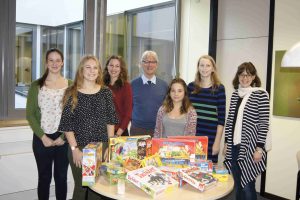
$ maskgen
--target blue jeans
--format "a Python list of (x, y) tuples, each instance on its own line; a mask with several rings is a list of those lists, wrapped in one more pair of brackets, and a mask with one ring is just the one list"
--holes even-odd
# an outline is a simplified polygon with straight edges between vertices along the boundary
[(247, 184), (246, 184), (244, 188), (242, 188), (241, 183), (241, 171), (237, 161), (240, 148), (240, 146), (238, 145), (234, 145), (232, 148), (232, 157), (231, 170), (233, 175), (234, 181), (235, 182), (234, 187), (236, 198), (236, 200), (256, 200), (257, 198), (255, 186), (255, 180), (252, 181)]
[[(67, 194), (67, 172), (69, 163), (67, 154), (68, 150), (68, 146), (67, 143), (61, 146), (45, 147), (42, 142), (41, 139), (34, 134), (32, 146), (33, 146), (33, 151), (35, 158), (37, 166), (38, 172), (38, 200), (49, 200), (49, 195), (50, 185), (52, 177), (52, 166), (54, 162), (54, 169), (55, 191), (57, 200), (66, 200)], [(54, 140), (59, 137), (61, 133), (57, 132), (53, 134), (47, 134), (48, 137)]]

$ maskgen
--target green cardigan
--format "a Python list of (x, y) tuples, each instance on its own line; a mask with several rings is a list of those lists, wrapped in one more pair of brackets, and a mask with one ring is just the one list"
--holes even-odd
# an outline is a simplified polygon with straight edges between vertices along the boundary
[[(40, 88), (38, 84), (38, 80), (37, 80), (33, 82), (32, 83), (28, 92), (27, 98), (26, 111), (26, 118), (30, 126), (34, 133), (35, 134), (40, 138), (45, 134), (41, 127), (41, 113), (40, 108), (38, 105), (38, 96), (39, 90)], [(70, 86), (73, 82), (70, 80), (68, 80), (68, 86)], [(62, 138), (64, 137), (62, 134)]]

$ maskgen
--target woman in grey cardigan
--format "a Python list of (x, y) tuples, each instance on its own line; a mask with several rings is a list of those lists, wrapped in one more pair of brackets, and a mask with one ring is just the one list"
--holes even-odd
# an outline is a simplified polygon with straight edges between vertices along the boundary
[(225, 128), (225, 145), (224, 152), (226, 152), (224, 163), (233, 175), (235, 183), (236, 199), (251, 200), (257, 200), (255, 186), (256, 177), (266, 169), (266, 157), (265, 144), (267, 135), (269, 128), (269, 95), (265, 90), (261, 88), (261, 82), (254, 65), (250, 62), (245, 62), (240, 65), (233, 81), (233, 85), (236, 90), (232, 94), (229, 111)]

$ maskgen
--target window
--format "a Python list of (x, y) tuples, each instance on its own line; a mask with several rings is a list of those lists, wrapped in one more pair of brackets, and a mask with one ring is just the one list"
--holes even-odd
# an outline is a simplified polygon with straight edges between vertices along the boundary
[(157, 75), (161, 78), (168, 82), (176, 75), (175, 51), (174, 50), (176, 47), (175, 42), (178, 38), (175, 38), (176, 24), (176, 1), (145, 1), (143, 5), (139, 0), (133, 1), (131, 6), (130, 3), (119, 0), (114, 0), (112, 1), (108, 1), (108, 12), (106, 29), (107, 33), (106, 38), (106, 57), (114, 54), (123, 56), (127, 64), (130, 78), (132, 79), (139, 75), (141, 72), (139, 65), (141, 55), (146, 50), (153, 50), (157, 52), (159, 60), (159, 65)]
[[(55, 4), (55, 2), (50, 1), (41, 1), (33, 6), (29, 5), (33, 2), (29, 0), (25, 0), (23, 1), (17, 1), (16, 8), (16, 37), (15, 60), (16, 67), (15, 72), (15, 85), (14, 108), (19, 109), (24, 109), (26, 106), (26, 98), (31, 82), (41, 77), (45, 70), (45, 53), (50, 48), (57, 48), (64, 52), (65, 59), (65, 66), (63, 74), (65, 77), (73, 79), (75, 74), (76, 68), (82, 53), (83, 42), (82, 19), (83, 21), (83, 0), (77, 1), (78, 7), (81, 11), (73, 7), (73, 9), (66, 13), (66, 9), (63, 10), (63, 14), (59, 12), (61, 6), (70, 6), (65, 4)], [(43, 14), (43, 12), (50, 14), (47, 10), (51, 9), (51, 17)], [(80, 16), (67, 17), (73, 12)], [(78, 18), (82, 20), (77, 23)], [(26, 24), (20, 23), (18, 22), (26, 22)], [(68, 0), (64, 1), (68, 4)], [(58, 7), (57, 5), (62, 5)]]
[[(176, 44), (176, 27), (178, 4), (179, 0), (147, 0), (143, 1), (135, 0), (130, 1), (116, 0), (103, 1), (89, 0), (55, 0), (51, 1), (41, 0), (37, 1), (27, 0), (2, 0), (0, 10), (0, 97), (0, 120), (25, 118), (25, 111), (26, 97), (30, 83), (42, 76), (44, 69), (45, 52), (48, 48), (55, 47), (61, 49), (65, 56), (63, 73), (65, 77), (73, 79), (80, 57), (85, 53), (100, 55), (104, 54), (101, 48), (106, 47), (105, 56), (114, 54), (123, 55), (129, 67), (130, 78), (133, 78), (139, 74), (138, 62), (142, 52), (150, 48), (158, 52), (160, 64), (158, 76), (168, 81), (170, 72), (174, 75), (177, 68)], [(108, 3), (107, 30), (105, 37), (100, 25), (107, 17), (102, 13)], [(165, 19), (165, 12), (168, 12), (168, 20)], [(87, 11), (88, 15), (83, 14), (83, 10)], [(106, 58), (100, 57), (101, 62)], [(157, 37), (163, 33), (164, 37)], [(145, 27), (144, 22), (150, 25)]]
[(34, 44), (33, 39), (34, 32), (36, 31), (34, 26), (21, 24), (17, 24), (16, 29), (16, 36), (15, 55), (16, 53), (15, 60), (15, 108), (24, 108), (24, 105), (26, 105), (26, 98), (28, 89), (34, 75), (32, 72), (33, 71), (32, 66), (32, 53)]
[(83, 10), (86, 5), (94, 5), (93, 1), (81, 0), (74, 1), (72, 0), (55, 0), (51, 1), (43, 0), (36, 1), (28, 0), (2, 0), (0, 10), (0, 68), (0, 120), (13, 119), (24, 119), (27, 93), (31, 82), (39, 78), (43, 74), (45, 69), (44, 60), (46, 50), (53, 47), (59, 48), (63, 52), (66, 59), (63, 75), (68, 78), (72, 78), (80, 57), (84, 51), (83, 30), (84, 20)]

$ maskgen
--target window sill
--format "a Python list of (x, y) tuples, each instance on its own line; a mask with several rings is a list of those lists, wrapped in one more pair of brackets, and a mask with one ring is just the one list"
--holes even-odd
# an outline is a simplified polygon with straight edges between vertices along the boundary
[(10, 127), (23, 126), (28, 126), (28, 121), (26, 120), (0, 120), (0, 128), (6, 127)]

